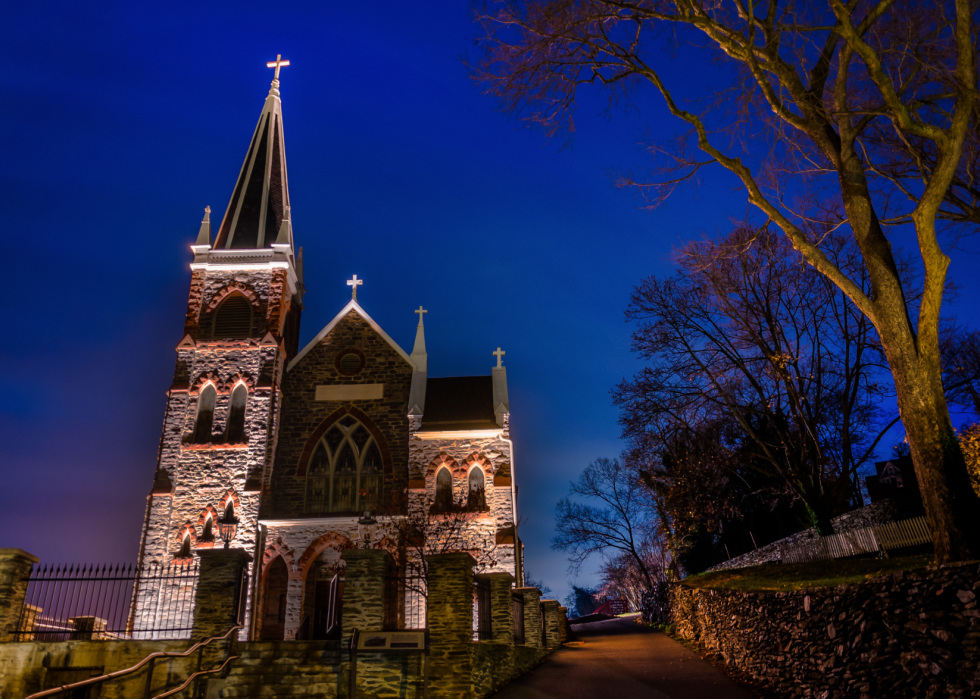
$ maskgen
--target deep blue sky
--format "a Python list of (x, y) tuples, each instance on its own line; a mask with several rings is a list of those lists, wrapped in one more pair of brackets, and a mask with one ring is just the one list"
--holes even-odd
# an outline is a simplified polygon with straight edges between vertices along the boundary
[[(134, 560), (185, 308), (191, 244), (206, 204), (220, 221), (272, 77), (264, 63), (281, 53), (293, 63), (281, 73), (284, 122), (295, 237), (305, 250), (307, 289), (303, 345), (350, 299), (345, 280), (355, 273), (365, 280), (358, 299), (390, 335), (410, 352), (419, 304), (425, 305), (431, 376), (488, 374), (498, 344), (506, 350), (528, 569), (563, 597), (567, 589), (564, 556), (549, 550), (554, 504), (589, 460), (619, 453), (619, 430), (608, 390), (636, 368), (623, 315), (631, 288), (645, 275), (668, 272), (671, 248), (685, 239), (721, 232), (747, 209), (730, 175), (708, 172), (699, 189), (683, 189), (656, 212), (643, 211), (633, 194), (614, 187), (614, 172), (643, 162), (639, 143), (647, 133), (668, 138), (678, 127), (653, 99), (629, 115), (604, 116), (602, 100), (586, 98), (578, 111), (578, 131), (570, 149), (507, 121), (468, 79), (460, 57), (473, 47), (474, 28), (466, 3), (313, 3), (288, 6), (266, 3), (17, 3), (7, 8), (0, 33), (3, 152), (0, 189), (8, 261), (1, 283), (8, 331), (0, 349), (3, 366), (0, 436), (0, 546), (23, 547), (50, 562)], [(718, 76), (710, 66), (677, 60), (670, 70), (674, 85), (698, 89)], [(976, 295), (973, 281), (960, 300)]]

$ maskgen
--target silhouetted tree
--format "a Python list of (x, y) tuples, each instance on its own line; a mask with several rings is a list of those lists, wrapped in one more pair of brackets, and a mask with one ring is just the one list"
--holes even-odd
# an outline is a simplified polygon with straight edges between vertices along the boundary
[[(734, 175), (761, 216), (779, 228), (806, 261), (840, 289), (875, 327), (890, 367), (939, 562), (980, 557), (980, 500), (972, 489), (944, 396), (940, 350), (940, 315), (949, 259), (940, 242), (940, 233), (980, 222), (977, 54), (975, 3), (970, 0), (894, 0), (807, 2), (721, 3), (698, 0), (505, 0), (476, 16), (483, 28), (483, 59), (473, 71), (504, 108), (553, 134), (570, 125), (580, 87), (602, 85), (628, 102), (635, 91), (650, 87), (662, 96), (669, 112), (688, 126), (688, 133), (671, 144), (655, 146), (658, 173), (652, 182), (626, 177), (626, 183), (646, 188), (654, 204), (706, 166), (717, 163)], [(697, 108), (685, 109), (677, 101), (663, 48), (695, 49), (733, 69), (730, 87)], [(839, 210), (839, 228), (854, 237), (869, 284), (866, 288), (828, 255), (822, 238), (809, 235), (807, 223)], [(917, 303), (908, 298), (886, 228), (901, 225), (914, 229), (923, 275)]]
[[(652, 584), (654, 577), (642, 552), (651, 524), (652, 511), (646, 501), (643, 489), (639, 488), (634, 474), (622, 467), (617, 459), (599, 458), (587, 466), (576, 481), (572, 482), (569, 497), (561, 498), (556, 507), (556, 533), (552, 540), (552, 548), (569, 554), (570, 571), (577, 572), (585, 561), (594, 554), (606, 556), (624, 553), (633, 559), (648, 586)], [(574, 498), (583, 498), (593, 504), (581, 503)]]
[[(676, 488), (682, 488), (694, 462), (702, 462), (690, 486), (708, 489), (719, 479), (725, 483), (734, 469), (758, 474), (763, 481), (779, 479), (803, 502), (818, 533), (832, 534), (832, 516), (861, 502), (857, 471), (872, 458), (876, 445), (891, 424), (881, 428), (879, 404), (888, 387), (873, 327), (827, 279), (806, 266), (783, 237), (742, 227), (717, 243), (689, 243), (678, 257), (679, 272), (669, 279), (647, 278), (635, 291), (626, 317), (641, 324), (633, 336), (633, 350), (650, 364), (614, 391), (626, 437), (636, 444), (650, 444), (649, 435), (670, 452)], [(847, 244), (831, 233), (831, 251), (842, 268), (850, 268)], [(712, 499), (718, 508), (735, 507), (724, 499)]]

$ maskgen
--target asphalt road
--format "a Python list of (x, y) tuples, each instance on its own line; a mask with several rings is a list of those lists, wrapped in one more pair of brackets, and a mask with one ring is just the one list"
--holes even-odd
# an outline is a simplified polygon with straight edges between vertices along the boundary
[(539, 667), (510, 684), (494, 695), (494, 699), (543, 699), (552, 697), (566, 699), (754, 699), (755, 695), (734, 683), (719, 669), (664, 634), (639, 625), (631, 618), (623, 618), (573, 626), (581, 646), (567, 646), (554, 654)]

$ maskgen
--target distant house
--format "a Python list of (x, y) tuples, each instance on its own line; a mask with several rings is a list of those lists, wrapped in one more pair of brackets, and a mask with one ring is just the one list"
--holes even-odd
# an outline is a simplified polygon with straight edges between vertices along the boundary
[(904, 515), (912, 515), (922, 512), (921, 496), (911, 457), (906, 455), (894, 459), (875, 463), (876, 475), (865, 477), (865, 483), (872, 503), (887, 499), (896, 503)]

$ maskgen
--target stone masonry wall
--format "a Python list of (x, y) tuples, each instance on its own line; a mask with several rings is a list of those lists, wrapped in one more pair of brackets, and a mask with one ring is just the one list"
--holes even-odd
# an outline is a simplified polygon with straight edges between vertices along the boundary
[[(284, 270), (258, 270), (198, 270), (193, 272), (185, 328), (186, 338), (179, 344), (173, 384), (168, 392), (160, 454), (141, 546), (141, 564), (168, 564), (179, 553), (185, 534), (190, 536), (192, 552), (220, 544), (216, 522), (231, 501), (240, 524), (232, 546), (254, 551), (262, 484), (268, 481), (277, 392), (286, 354), (279, 338), (291, 302), (284, 281)], [(243, 293), (253, 306), (252, 338), (232, 341), (210, 339), (213, 313), (228, 292)], [(192, 444), (201, 391), (209, 382), (217, 391), (210, 444)], [(239, 383), (247, 387), (244, 442), (228, 444), (225, 435), (232, 392)], [(139, 605), (136, 612), (136, 628), (158, 628), (162, 622), (154, 616), (155, 605)], [(207, 516), (212, 517), (212, 540), (202, 540)], [(138, 600), (156, 598), (156, 590), (142, 590)], [(186, 627), (188, 620), (169, 619), (169, 623)]]
[(887, 697), (891, 699), (980, 696), (980, 610), (976, 601), (980, 591), (980, 570), (975, 562), (908, 573), (897, 573), (854, 585), (786, 593), (770, 593), (699, 589), (676, 585), (672, 591), (673, 616), (677, 634), (714, 653), (782, 696), (826, 699)]
[[(894, 521), (897, 516), (897, 508), (891, 501), (883, 500), (865, 507), (840, 515), (832, 520), (836, 532), (841, 533), (877, 526)], [(718, 570), (739, 568), (781, 561), (780, 546), (805, 540), (818, 538), (815, 529), (811, 528), (769, 544), (748, 553), (736, 557), (707, 569), (705, 573)]]
[[(268, 509), (263, 508), (263, 518), (279, 519), (304, 516), (306, 485), (305, 462), (312, 454), (314, 432), (318, 436), (349, 407), (357, 408), (384, 436), (384, 444), (379, 444), (383, 457), (392, 468), (385, 481), (386, 510), (404, 513), (404, 495), (408, 477), (408, 438), (407, 407), (413, 367), (355, 311), (351, 311), (284, 376), (282, 390), (283, 397), (282, 418), (273, 476), (274, 500)], [(376, 400), (316, 401), (315, 394), (317, 385), (343, 385), (384, 383), (384, 397)], [(335, 365), (338, 354), (348, 347), (356, 348), (365, 354), (365, 368), (355, 376), (342, 376)]]

